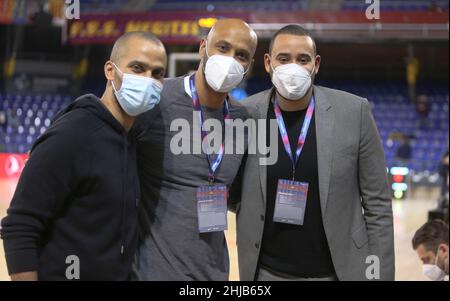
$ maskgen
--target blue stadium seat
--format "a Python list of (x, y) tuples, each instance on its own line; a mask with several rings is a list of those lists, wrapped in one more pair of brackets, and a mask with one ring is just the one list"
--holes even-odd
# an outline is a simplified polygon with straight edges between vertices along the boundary
[[(391, 146), (387, 143), (390, 133), (394, 130), (415, 136), (410, 142), (412, 149), (412, 159), (409, 167), (418, 172), (426, 170), (435, 171), (443, 153), (448, 149), (449, 108), (448, 87), (444, 85), (432, 84), (421, 84), (418, 88), (418, 92), (427, 94), (430, 106), (429, 123), (428, 131), (420, 129), (418, 115), (413, 104), (409, 103), (406, 88), (403, 83), (395, 83), (367, 84), (355, 82), (343, 82), (324, 83), (325, 85), (367, 97), (370, 102), (375, 120), (385, 149), (386, 159), (389, 167), (396, 163), (395, 155), (399, 144), (396, 140)], [(17, 94), (5, 94), (0, 96), (3, 110), (9, 112), (8, 124), (6, 129), (0, 129), (0, 137), (4, 137), (5, 149), (10, 152), (26, 152), (30, 149), (32, 144), (49, 126), (56, 113), (73, 101), (70, 96), (57, 94), (53, 95), (44, 94), (27, 95)], [(246, 92), (250, 95), (270, 85), (270, 81), (266, 79), (255, 79), (248, 80)], [(344, 0), (343, 3), (361, 3), (361, 1)], [(167, 1), (173, 3), (177, 1)]]

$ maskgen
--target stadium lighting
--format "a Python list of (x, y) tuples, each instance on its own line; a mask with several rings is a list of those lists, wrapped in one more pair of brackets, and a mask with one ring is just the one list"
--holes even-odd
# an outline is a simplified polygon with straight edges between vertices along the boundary
[(390, 174), (391, 174), (393, 197), (396, 199), (403, 199), (405, 196), (407, 189), (408, 191), (407, 176), (408, 176), (410, 171), (409, 168), (405, 167), (394, 167), (390, 168)]
[(217, 18), (200, 18), (198, 21), (198, 25), (203, 28), (212, 28), (214, 25), (218, 20)]
[(390, 169), (390, 173), (393, 175), (400, 175), (405, 176), (409, 174), (409, 168), (405, 167), (393, 167)]

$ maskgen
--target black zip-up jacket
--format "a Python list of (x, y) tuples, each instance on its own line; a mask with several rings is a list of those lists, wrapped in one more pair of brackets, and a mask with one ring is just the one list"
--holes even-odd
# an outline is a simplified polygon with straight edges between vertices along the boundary
[(79, 98), (60, 113), (50, 127), (33, 145), (30, 157), (23, 171), (6, 217), (2, 221), (1, 236), (3, 240), (9, 274), (31, 271), (38, 271), (39, 280), (65, 280), (69, 279), (92, 280), (127, 280), (129, 276), (132, 261), (137, 245), (137, 212), (140, 195), (136, 164), (135, 143), (122, 126), (104, 106), (96, 96), (89, 94)]

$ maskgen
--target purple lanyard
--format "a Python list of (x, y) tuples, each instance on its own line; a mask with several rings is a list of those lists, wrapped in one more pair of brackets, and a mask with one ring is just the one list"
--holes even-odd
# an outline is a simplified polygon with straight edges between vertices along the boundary
[(292, 181), (295, 177), (295, 170), (306, 139), (306, 137), (312, 118), (315, 106), (315, 100), (313, 95), (308, 107), (298, 140), (298, 143), (296, 153), (296, 157), (294, 161), (291, 149), (289, 138), (286, 129), (284, 121), (278, 103), (277, 97), (275, 94), (274, 99), (274, 110), (280, 133), (285, 149), (290, 158), (292, 163), (292, 168), (293, 174)]
[[(200, 124), (201, 130), (201, 138), (203, 142), (207, 134), (203, 127), (204, 120), (199, 97), (195, 85), (195, 73), (189, 79), (192, 98), (193, 101), (194, 111), (197, 112)], [(213, 163), (209, 154), (207, 154), (207, 158), (209, 166), (209, 174), (208, 179), (211, 184), (214, 181), (217, 168), (219, 167), (223, 158), (224, 152), (224, 143), (222, 142), (220, 149), (214, 162)], [(229, 111), (228, 102), (229, 101), (225, 100), (223, 109), (224, 121), (231, 119)]]

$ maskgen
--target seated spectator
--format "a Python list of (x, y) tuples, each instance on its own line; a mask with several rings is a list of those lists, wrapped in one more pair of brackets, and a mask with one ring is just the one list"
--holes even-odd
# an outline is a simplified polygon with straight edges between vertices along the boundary
[(426, 95), (419, 95), (417, 98), (416, 110), (418, 114), (419, 120), (419, 126), (421, 130), (428, 130), (429, 128), (429, 122), (428, 118), (429, 112), (429, 105), (428, 100)]
[(412, 240), (412, 244), (413, 248), (417, 253), (420, 259), (423, 263), (423, 272), (426, 277), (433, 281), (448, 281), (449, 269), (449, 228), (448, 224), (441, 220), (430, 220), (417, 230)]
[(408, 166), (410, 160), (412, 156), (412, 151), (410, 143), (410, 140), (408, 136), (404, 134), (401, 134), (399, 139), (401, 143), (396, 152), (397, 165), (402, 166)]
[(442, 183), (441, 190), (441, 197), (444, 197), (448, 195), (449, 191), (449, 150), (447, 150), (442, 159), (439, 168), (439, 172), (441, 179)]
[(6, 113), (3, 109), (2, 104), (0, 104), (0, 152), (4, 152), (6, 150), (5, 139), (6, 132), (7, 126), (7, 117)]
[(5, 130), (6, 130), (7, 124), (6, 112), (3, 110), (1, 106), (0, 107), (0, 127)]

